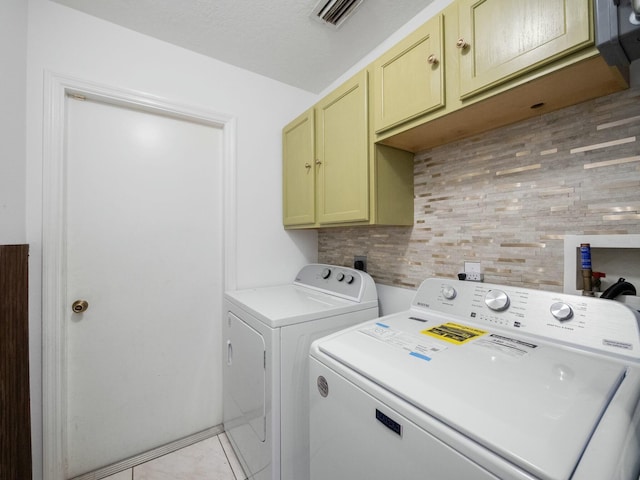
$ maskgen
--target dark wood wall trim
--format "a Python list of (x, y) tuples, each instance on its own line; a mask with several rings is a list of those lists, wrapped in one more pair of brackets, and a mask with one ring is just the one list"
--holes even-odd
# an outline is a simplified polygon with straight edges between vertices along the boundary
[(0, 250), (0, 480), (28, 480), (32, 478), (29, 379), (28, 284), (28, 245), (1, 245)]

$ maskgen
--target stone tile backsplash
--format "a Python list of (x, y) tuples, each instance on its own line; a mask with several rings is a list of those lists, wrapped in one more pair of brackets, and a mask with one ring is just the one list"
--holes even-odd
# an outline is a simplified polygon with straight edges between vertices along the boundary
[(413, 227), (357, 227), (320, 229), (319, 234), (319, 262), (352, 266), (354, 255), (367, 255), (368, 271), (377, 283), (415, 289), (423, 279), (433, 276), (454, 277), (463, 269), (464, 261), (479, 261), (487, 282), (563, 291), (563, 239), (566, 234), (640, 234), (640, 88), (636, 88), (601, 98), (417, 154), (414, 162), (415, 210)]

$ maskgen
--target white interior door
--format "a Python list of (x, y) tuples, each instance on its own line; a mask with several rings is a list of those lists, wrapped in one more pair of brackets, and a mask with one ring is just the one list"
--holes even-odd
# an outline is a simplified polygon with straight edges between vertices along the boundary
[[(210, 126), (89, 100), (67, 99), (65, 218), (66, 237), (67, 347), (67, 477), (72, 477), (116, 462), (221, 423), (221, 371), (222, 227), (221, 130)], [(85, 313), (71, 313), (74, 300), (85, 300), (89, 304)]]

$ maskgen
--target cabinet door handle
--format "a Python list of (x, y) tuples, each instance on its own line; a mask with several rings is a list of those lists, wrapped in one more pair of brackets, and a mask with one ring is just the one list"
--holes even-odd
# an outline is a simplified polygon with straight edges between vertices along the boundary
[(319, 160), (316, 160), (315, 163), (318, 167), (319, 166), (323, 163)]
[(430, 65), (436, 65), (439, 63), (439, 59), (437, 58), (435, 54), (432, 54), (428, 56), (427, 61)]
[(311, 163), (310, 165), (307, 161), (304, 166), (305, 166), (306, 169), (310, 169), (311, 167)]
[(464, 50), (470, 47), (469, 43), (468, 43), (463, 39), (465, 38), (459, 38), (457, 42), (456, 43), (456, 47), (462, 50)]

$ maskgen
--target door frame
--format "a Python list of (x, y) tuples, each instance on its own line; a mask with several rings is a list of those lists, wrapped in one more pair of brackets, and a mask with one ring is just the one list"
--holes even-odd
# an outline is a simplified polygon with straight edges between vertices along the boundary
[(64, 167), (65, 157), (65, 142), (67, 119), (66, 96), (77, 96), (105, 103), (190, 121), (221, 129), (223, 133), (222, 164), (223, 187), (222, 196), (222, 246), (223, 290), (231, 290), (236, 288), (236, 151), (236, 117), (177, 103), (155, 96), (140, 92), (120, 89), (45, 71), (43, 142), (42, 213), (42, 372), (43, 480), (64, 480), (66, 457), (66, 400), (67, 394), (66, 371), (66, 325), (64, 312), (66, 308), (65, 267), (64, 193), (65, 181)]

